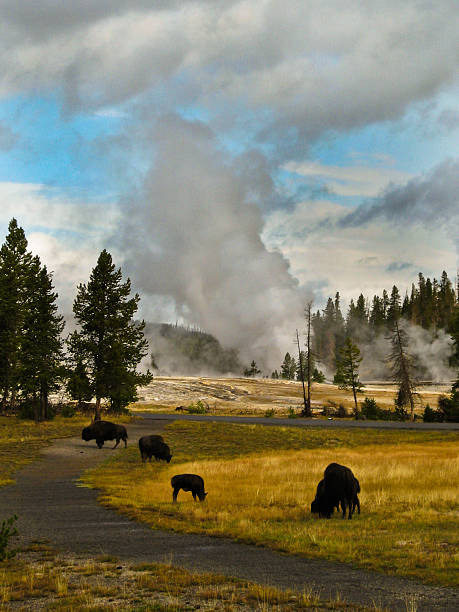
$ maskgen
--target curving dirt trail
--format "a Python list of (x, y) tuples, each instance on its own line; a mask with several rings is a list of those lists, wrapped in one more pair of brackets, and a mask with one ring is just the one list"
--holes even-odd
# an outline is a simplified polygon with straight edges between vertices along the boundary
[[(300, 590), (313, 588), (326, 598), (339, 594), (344, 600), (370, 606), (375, 604), (395, 611), (406, 611), (408, 601), (417, 601), (417, 611), (451, 612), (459, 610), (459, 590), (424, 585), (412, 580), (387, 576), (337, 563), (300, 558), (253, 546), (240, 544), (224, 538), (182, 534), (159, 531), (133, 521), (97, 503), (97, 491), (77, 486), (76, 480), (84, 470), (102, 461), (110, 455), (112, 442), (99, 451), (94, 443), (84, 443), (81, 439), (72, 438), (57, 441), (43, 452), (40, 458), (17, 474), (16, 484), (0, 488), (0, 519), (15, 513), (19, 516), (18, 526), (22, 545), (34, 540), (48, 540), (58, 549), (92, 556), (108, 554), (130, 562), (169, 562), (194, 570), (210, 571), (251, 580), (259, 583)], [(142, 435), (159, 432), (169, 420), (156, 419), (142, 419), (128, 427), (131, 445)]]

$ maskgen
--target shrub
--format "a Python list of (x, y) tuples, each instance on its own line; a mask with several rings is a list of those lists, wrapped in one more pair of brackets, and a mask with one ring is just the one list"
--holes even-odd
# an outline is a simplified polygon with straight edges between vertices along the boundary
[(287, 414), (288, 418), (293, 419), (298, 417), (298, 415), (292, 407), (291, 406), (288, 408), (288, 412)]
[(13, 523), (17, 520), (17, 515), (13, 515), (7, 519), (3, 520), (1, 524), (0, 531), (0, 561), (12, 558), (16, 555), (17, 550), (8, 550), (9, 540), (18, 533), (15, 527), (13, 527)]
[(447, 422), (459, 422), (459, 389), (455, 388), (449, 396), (441, 396), (438, 401), (439, 411), (443, 418), (441, 419)]
[(75, 406), (73, 404), (67, 403), (68, 404), (63, 404), (61, 410), (61, 415), (66, 418), (70, 418), (74, 416), (75, 416), (76, 412)]
[(274, 409), (271, 408), (271, 409), (266, 410), (263, 417), (270, 418), (274, 416)]
[(437, 410), (432, 409), (428, 403), (425, 407), (423, 415), (423, 421), (426, 422), (439, 422), (443, 421), (443, 416), (441, 412)]
[(196, 404), (192, 403), (186, 409), (189, 414), (205, 414), (209, 411), (207, 406), (201, 400), (197, 400)]

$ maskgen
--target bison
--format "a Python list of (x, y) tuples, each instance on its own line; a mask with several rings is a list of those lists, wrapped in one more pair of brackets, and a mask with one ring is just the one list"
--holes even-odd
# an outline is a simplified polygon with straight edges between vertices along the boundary
[(168, 464), (171, 460), (172, 456), (168, 445), (162, 441), (157, 441), (157, 443), (151, 445), (146, 456), (142, 453), (142, 449), (140, 445), (140, 439), (139, 441), (139, 445), (142, 455), (142, 459), (145, 463), (147, 457), (149, 457), (151, 462), (151, 457), (154, 456), (157, 461), (159, 460), (166, 461)]
[(108, 421), (96, 421), (82, 430), (82, 439), (88, 441), (95, 439), (99, 450), (103, 446), (105, 441), (116, 439), (116, 445), (112, 448), (116, 448), (121, 440), (125, 442), (125, 447), (127, 447), (127, 439), (128, 437), (126, 429), (123, 425), (116, 424)]
[(356, 506), (360, 515), (360, 503), (357, 495), (360, 491), (360, 486), (358, 481), (348, 467), (340, 465), (336, 463), (331, 463), (325, 470), (323, 480), (319, 482), (316, 493), (316, 497), (311, 504), (311, 513), (318, 513), (320, 517), (330, 518), (335, 508), (339, 509), (340, 503), (344, 519), (346, 512), (348, 508), (348, 518), (351, 519)]
[(173, 489), (173, 502), (176, 503), (178, 492), (182, 489), (187, 492), (191, 491), (194, 501), (196, 501), (196, 495), (202, 503), (207, 495), (207, 494), (204, 490), (204, 482), (201, 476), (193, 474), (180, 474), (172, 477), (171, 481), (171, 485)]
[(161, 445), (164, 444), (164, 438), (160, 435), (148, 435), (140, 438), (138, 442), (142, 460), (144, 463), (148, 458), (151, 463), (151, 459), (155, 451), (160, 448)]

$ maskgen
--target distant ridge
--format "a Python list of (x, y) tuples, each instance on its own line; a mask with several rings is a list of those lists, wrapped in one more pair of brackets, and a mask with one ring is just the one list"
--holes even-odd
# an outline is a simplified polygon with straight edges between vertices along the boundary
[(149, 338), (151, 352), (159, 374), (188, 374), (192, 375), (207, 374), (240, 374), (242, 369), (237, 350), (232, 348), (224, 348), (214, 336), (198, 329), (176, 324), (148, 322), (145, 327), (145, 335)]

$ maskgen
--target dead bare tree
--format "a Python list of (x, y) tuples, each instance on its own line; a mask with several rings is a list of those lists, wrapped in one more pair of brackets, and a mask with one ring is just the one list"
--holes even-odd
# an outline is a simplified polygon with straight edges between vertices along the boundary
[(299, 362), (299, 366), (298, 370), (302, 384), (303, 393), (304, 407), (302, 413), (303, 416), (310, 417), (312, 416), (310, 405), (310, 401), (306, 398), (305, 386), (304, 373), (303, 357), (302, 352), (300, 348), (299, 335), (298, 330), (296, 330), (296, 337), (298, 350)]

